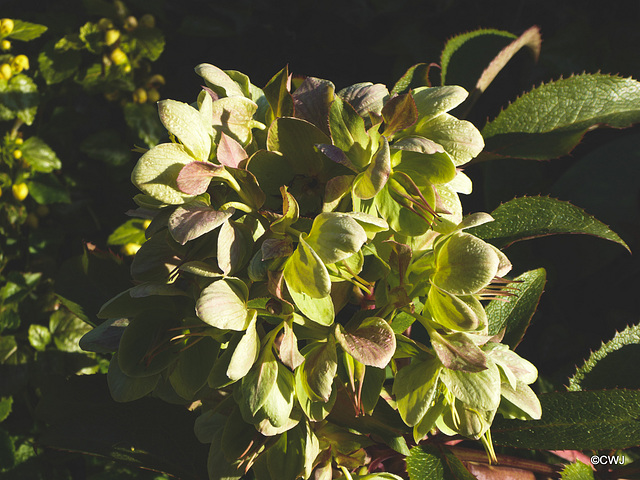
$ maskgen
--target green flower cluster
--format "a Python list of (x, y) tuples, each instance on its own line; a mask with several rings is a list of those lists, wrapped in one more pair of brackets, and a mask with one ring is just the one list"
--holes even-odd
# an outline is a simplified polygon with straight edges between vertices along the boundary
[[(195, 434), (210, 445), (209, 470), (211, 478), (239, 478), (251, 468), (258, 479), (281, 478), (332, 478), (336, 466), (347, 472), (368, 463), (367, 449), (379, 440), (401, 451), (406, 442), (399, 432), (409, 426), (417, 443), (434, 430), (481, 439), (492, 455), (489, 427), (497, 411), (511, 418), (540, 418), (540, 403), (528, 385), (537, 379), (536, 368), (488, 333), (488, 319), (481, 300), (508, 296), (510, 262), (500, 250), (463, 230), (493, 220), (487, 213), (463, 217), (459, 194), (471, 192), (471, 182), (460, 168), (483, 150), (483, 138), (474, 126), (447, 113), (464, 101), (468, 93), (460, 87), (393, 88), (364, 83), (336, 91), (332, 82), (312, 77), (294, 80), (284, 68), (261, 90), (243, 74), (202, 64), (195, 69), (206, 84), (194, 105), (166, 99), (158, 103), (160, 119), (172, 139), (145, 152), (132, 173), (132, 182), (143, 192), (135, 197), (138, 217), (150, 220), (145, 241), (130, 266), (136, 285), (105, 304), (99, 315), (108, 320), (83, 338), (83, 348), (115, 352), (107, 377), (114, 399), (127, 402), (151, 393), (165, 400), (201, 408)], [(385, 414), (386, 422), (367, 420)]]

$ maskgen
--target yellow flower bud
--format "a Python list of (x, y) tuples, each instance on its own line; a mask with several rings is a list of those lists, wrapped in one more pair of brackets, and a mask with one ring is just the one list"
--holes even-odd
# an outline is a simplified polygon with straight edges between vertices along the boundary
[(21, 150), (14, 150), (12, 154), (14, 158), (14, 159), (18, 160), (22, 158), (23, 154)]
[(116, 65), (123, 65), (128, 62), (128, 58), (125, 52), (124, 52), (119, 48), (115, 48), (111, 53), (110, 58), (112, 62)]
[(127, 243), (121, 247), (121, 251), (124, 255), (131, 256), (135, 255), (137, 252), (141, 247), (141, 245), (134, 243)]
[(119, 30), (115, 29), (110, 29), (105, 32), (105, 43), (108, 47), (114, 44), (119, 40), (120, 36), (121, 35)]
[(130, 64), (126, 64), (123, 68), (123, 70), (125, 73), (129, 73), (131, 72), (132, 68)]
[(14, 142), (18, 145), (22, 145), (24, 143), (24, 139), (22, 137), (19, 137), (15, 138)]
[(11, 43), (10, 41), (5, 39), (0, 42), (0, 47), (3, 51), (7, 51), (11, 49)]
[(11, 66), (16, 73), (19, 73), (24, 70), (28, 70), (29, 68), (29, 60), (27, 56), (25, 55), (16, 55), (18, 56), (14, 57), (11, 63)]
[(34, 229), (38, 228), (39, 222), (39, 220), (37, 216), (33, 213), (29, 213), (26, 218), (25, 222), (30, 228)]
[(0, 67), (0, 77), (6, 80), (9, 80), (13, 74), (13, 72), (10, 65), (6, 63), (3, 63)]
[(0, 35), (5, 36), (9, 35), (13, 31), (14, 27), (14, 23), (12, 19), (6, 18), (4, 18), (0, 20)]
[(123, 28), (128, 31), (132, 31), (135, 30), (138, 26), (138, 21), (136, 17), (134, 16), (128, 16), (124, 21)]
[(147, 93), (147, 101), (151, 103), (155, 103), (159, 101), (160, 99), (160, 95), (157, 89), (150, 89)]
[(20, 183), (12, 185), (12, 192), (15, 199), (21, 202), (22, 201), (28, 196), (29, 191), (28, 186), (24, 183)]
[(133, 101), (136, 103), (142, 104), (147, 102), (147, 96), (148, 98), (147, 91), (143, 88), (137, 88), (133, 93)]

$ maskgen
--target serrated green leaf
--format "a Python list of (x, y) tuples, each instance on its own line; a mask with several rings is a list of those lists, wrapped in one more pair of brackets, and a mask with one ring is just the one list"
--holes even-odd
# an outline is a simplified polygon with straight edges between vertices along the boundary
[(539, 396), (542, 407), (542, 419), (533, 421), (507, 420), (496, 417), (491, 430), (494, 444), (532, 449), (541, 449), (562, 450), (566, 449), (589, 450), (610, 450), (626, 448), (640, 444), (640, 390), (598, 390), (592, 391), (543, 394)]
[(633, 325), (616, 334), (613, 339), (602, 345), (599, 349), (592, 353), (582, 366), (578, 368), (569, 382), (568, 391), (574, 391), (609, 388), (627, 388), (640, 389), (640, 382), (638, 376), (630, 366), (635, 365), (640, 361), (640, 325)]
[(131, 32), (131, 38), (135, 40), (135, 51), (139, 52), (140, 56), (148, 59), (153, 62), (157, 60), (163, 52), (165, 44), (165, 40), (161, 30), (154, 28), (144, 27), (146, 28), (138, 28)]
[(89, 52), (96, 54), (100, 54), (104, 44), (104, 33), (96, 23), (88, 22), (79, 28), (79, 37), (82, 41)]
[(510, 284), (508, 291), (514, 295), (505, 300), (492, 300), (485, 308), (488, 321), (488, 333), (493, 336), (505, 329), (503, 342), (514, 349), (520, 342), (537, 307), (540, 298), (543, 292), (546, 281), (546, 271), (541, 268), (526, 272), (514, 279), (517, 283)]
[(430, 67), (436, 64), (428, 64), (420, 63), (410, 67), (400, 79), (396, 83), (390, 93), (391, 96), (407, 93), (411, 89), (424, 86), (430, 86), (429, 77)]
[(25, 41), (29, 41), (37, 38), (41, 36), (48, 28), (47, 26), (24, 21), (17, 19), (13, 19), (14, 25), (13, 29), (11, 34), (7, 37), (16, 40)]
[(23, 158), (31, 167), (35, 171), (46, 173), (60, 169), (62, 165), (55, 153), (44, 141), (37, 137), (29, 137), (20, 148), (23, 154)]
[(25, 182), (29, 189), (29, 193), (38, 204), (45, 205), (56, 203), (70, 203), (71, 199), (69, 193), (64, 185), (60, 182), (56, 176), (51, 173), (46, 174), (37, 174), (31, 177), (31, 179)]
[(409, 455), (406, 459), (407, 463), (407, 470), (410, 480), (474, 480), (475, 478), (464, 466), (460, 460), (446, 448), (433, 445), (420, 445), (411, 449)]
[(542, 85), (525, 94), (515, 101), (484, 127), (482, 133), (486, 142), (486, 151), (501, 156), (540, 160), (552, 159), (569, 153), (580, 141), (586, 132), (598, 126), (608, 126), (616, 128), (624, 128), (640, 121), (640, 82), (630, 78), (624, 78), (602, 74), (583, 74)]
[(39, 101), (39, 96), (37, 86), (30, 77), (23, 74), (19, 74), (11, 77), (8, 81), (4, 79), (0, 80), (0, 120), (10, 120), (16, 117), (23, 121), (26, 125), (31, 125), (34, 121)]
[(33, 348), (39, 351), (43, 351), (46, 349), (47, 345), (51, 343), (52, 338), (51, 333), (48, 328), (42, 325), (36, 324), (31, 324), (29, 327), (28, 334), (29, 342)]
[(469, 229), (468, 232), (491, 243), (500, 248), (507, 247), (518, 241), (550, 235), (567, 233), (591, 235), (617, 243), (630, 250), (626, 243), (615, 233), (602, 223), (581, 209), (569, 203), (547, 197), (519, 197), (501, 205), (491, 213), (494, 221)]
[(40, 53), (38, 57), (38, 66), (45, 80), (48, 85), (59, 83), (74, 75), (80, 64), (81, 60), (81, 56), (80, 52), (73, 50), (69, 50), (63, 51), (55, 48), (53, 43), (49, 43)]
[(448, 40), (441, 54), (441, 85), (460, 85), (468, 90), (472, 89), (485, 68), (500, 51), (514, 40), (516, 36), (508, 32), (492, 29), (481, 29), (458, 35)]
[(594, 472), (593, 467), (585, 464), (579, 461), (566, 465), (562, 470), (561, 473), (561, 480), (594, 480)]

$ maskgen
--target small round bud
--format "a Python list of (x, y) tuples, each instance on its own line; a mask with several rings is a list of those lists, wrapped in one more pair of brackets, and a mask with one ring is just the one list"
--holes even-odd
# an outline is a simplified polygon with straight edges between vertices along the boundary
[(12, 185), (12, 192), (15, 199), (21, 202), (28, 196), (29, 192), (28, 186), (24, 183), (20, 183)]
[(98, 22), (97, 24), (99, 28), (100, 29), (104, 31), (111, 29), (114, 27), (113, 23), (110, 19), (106, 18), (101, 18)]
[(156, 88), (161, 85), (165, 85), (166, 81), (164, 77), (162, 75), (158, 74), (154, 74), (154, 75), (150, 77), (147, 81), (146, 86), (147, 84), (147, 88)]
[(13, 71), (8, 63), (3, 63), (0, 67), (0, 77), (6, 80), (9, 80), (13, 74)]
[(111, 52), (110, 57), (111, 61), (116, 65), (123, 65), (128, 62), (128, 58), (125, 52), (123, 52), (120, 48), (116, 48)]
[(138, 26), (138, 21), (136, 17), (134, 16), (128, 16), (124, 21), (123, 28), (128, 31), (132, 31), (135, 30)]
[(141, 245), (134, 243), (127, 243), (121, 247), (121, 251), (124, 255), (131, 256), (135, 255), (137, 252), (141, 247)]
[(110, 29), (105, 32), (105, 43), (108, 47), (114, 44), (119, 40), (120, 36), (120, 31), (116, 29)]
[(148, 98), (147, 91), (143, 88), (137, 88), (133, 93), (133, 101), (136, 103), (142, 104), (147, 102), (147, 96)]
[(33, 229), (37, 229), (39, 224), (39, 220), (37, 216), (33, 213), (29, 213), (26, 218), (25, 222), (29, 227)]
[(154, 16), (150, 14), (146, 14), (141, 17), (139, 22), (140, 26), (147, 28), (154, 28), (155, 26), (156, 21)]
[(155, 103), (159, 101), (160, 99), (160, 95), (157, 89), (154, 88), (147, 91), (147, 101), (151, 103)]
[(14, 150), (12, 153), (14, 159), (18, 160), (22, 158), (23, 154), (21, 150)]
[(12, 33), (14, 28), (14, 23), (12, 19), (6, 18), (4, 18), (0, 20), (0, 35), (5, 36), (6, 36)]
[(11, 62), (11, 67), (16, 73), (20, 73), (24, 70), (28, 70), (30, 66), (28, 57), (25, 55), (16, 55)]
[(132, 68), (130, 64), (126, 64), (123, 68), (123, 70), (125, 73), (129, 73), (131, 72)]
[(0, 42), (0, 47), (3, 51), (7, 51), (11, 49), (11, 43), (10, 41), (5, 39)]
[(21, 137), (17, 137), (16, 139), (15, 137), (14, 143), (18, 145), (22, 145), (24, 143), (24, 139)]

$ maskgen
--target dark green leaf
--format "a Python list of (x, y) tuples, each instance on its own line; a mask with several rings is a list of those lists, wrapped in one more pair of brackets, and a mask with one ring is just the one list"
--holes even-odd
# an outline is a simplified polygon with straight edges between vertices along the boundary
[(133, 158), (131, 150), (131, 146), (125, 143), (121, 134), (114, 130), (102, 130), (85, 138), (80, 145), (81, 151), (92, 158), (113, 166), (119, 166), (127, 164)]
[(52, 341), (51, 333), (48, 328), (42, 325), (36, 324), (31, 324), (29, 327), (28, 334), (29, 342), (32, 347), (39, 351), (44, 351), (46, 347)]
[(629, 250), (627, 244), (616, 234), (603, 224), (579, 208), (569, 203), (547, 197), (518, 197), (501, 205), (491, 213), (494, 221), (469, 229), (468, 232), (490, 242), (500, 248), (506, 247), (518, 241), (556, 234), (568, 233), (593, 235), (619, 244)]
[(493, 336), (505, 329), (503, 342), (513, 348), (519, 344), (537, 307), (540, 298), (543, 292), (546, 281), (546, 271), (541, 268), (523, 273), (515, 279), (516, 283), (510, 284), (508, 291), (516, 295), (505, 300), (492, 300), (485, 308), (488, 321), (488, 333)]
[(38, 56), (38, 63), (40, 71), (48, 85), (59, 83), (74, 75), (80, 64), (81, 60), (81, 56), (80, 52), (73, 50), (68, 50), (64, 51), (54, 48), (54, 43), (48, 43)]
[[(366, 131), (364, 121), (351, 105), (338, 97), (336, 97), (330, 108), (329, 122), (333, 144), (346, 153), (350, 161), (359, 169), (367, 165), (370, 161), (372, 150), (371, 146), (372, 140)], [(320, 143), (330, 143), (328, 142), (317, 142)]]
[(481, 29), (455, 36), (448, 41), (441, 55), (441, 85), (460, 85), (469, 91), (475, 87), (476, 82), (494, 57), (505, 47), (515, 40), (516, 36), (508, 32), (492, 29)]
[(333, 383), (337, 370), (337, 356), (335, 342), (331, 336), (326, 342), (317, 342), (313, 344), (304, 351), (305, 361), (298, 369), (302, 369), (301, 376), (301, 382), (303, 387), (307, 388), (307, 393), (312, 401), (317, 401), (328, 402), (331, 396)]
[(540, 160), (556, 158), (569, 153), (580, 141), (586, 132), (598, 126), (608, 126), (618, 128), (624, 128), (640, 121), (640, 82), (633, 79), (601, 74), (584, 74), (542, 85), (524, 95), (512, 103), (481, 130), (486, 142), (485, 151), (501, 156)]
[(19, 74), (12, 77), (8, 80), (0, 80), (0, 120), (10, 120), (16, 117), (28, 125), (32, 124), (35, 117), (39, 100), (38, 88), (31, 78), (23, 74)]
[(294, 106), (293, 99), (289, 91), (290, 87), (290, 78), (287, 66), (272, 77), (272, 78), (263, 89), (264, 94), (271, 108), (273, 118), (285, 117), (291, 117), (294, 113)]
[[(111, 319), (107, 320), (92, 330), (86, 333), (79, 341), (79, 345), (83, 350), (101, 353), (111, 353), (117, 351), (124, 330), (129, 323), (128, 319), (121, 318), (119, 319)], [(127, 296), (129, 292), (124, 292)], [(152, 300), (155, 302), (155, 298)]]
[(14, 466), (15, 462), (15, 448), (13, 439), (9, 435), (9, 434), (4, 428), (0, 428), (0, 470), (4, 472), (5, 471), (10, 469)]
[(599, 349), (592, 353), (586, 361), (576, 372), (569, 382), (569, 391), (591, 390), (607, 388), (621, 388), (640, 389), (640, 380), (634, 369), (629, 367), (640, 363), (640, 325), (628, 327), (615, 335), (613, 339), (602, 345)]
[(57, 177), (50, 173), (51, 174), (41, 174), (35, 175), (29, 180), (26, 183), (29, 189), (29, 193), (39, 204), (46, 205), (56, 203), (70, 203), (71, 200), (68, 192), (65, 186), (61, 184)]
[(0, 422), (2, 422), (8, 417), (12, 410), (13, 398), (11, 397), (4, 397), (0, 399)]
[(60, 350), (68, 352), (80, 352), (79, 340), (93, 328), (70, 311), (65, 309), (59, 309), (50, 315), (49, 325), (49, 329), (56, 347)]
[(134, 30), (131, 34), (131, 38), (135, 40), (135, 44), (134, 51), (140, 54), (141, 57), (146, 58), (153, 62), (159, 58), (163, 51), (165, 46), (165, 40), (161, 31), (157, 28), (141, 27)]
[(121, 370), (118, 363), (118, 358), (117, 353), (111, 359), (107, 375), (107, 381), (112, 398), (117, 402), (129, 402), (137, 400), (145, 396), (153, 391), (157, 385), (160, 378), (160, 374), (144, 377), (131, 377), (124, 374)]
[(588, 450), (598, 450), (603, 449), (612, 450), (626, 448), (640, 444), (640, 390), (599, 390), (593, 391), (541, 394), (539, 398), (542, 406), (542, 419), (530, 421), (495, 419), (491, 430), (494, 444), (533, 449), (543, 449), (562, 450), (567, 449)]
[(196, 394), (206, 383), (217, 356), (220, 344), (211, 337), (193, 337), (185, 339), (184, 343), (180, 345), (182, 350), (179, 358), (169, 378), (171, 384), (178, 395), (188, 400), (192, 400)]
[(125, 119), (127, 124), (139, 137), (148, 147), (152, 147), (159, 143), (161, 139), (166, 136), (166, 132), (158, 117), (156, 107), (150, 104), (139, 104), (131, 102), (126, 104), (124, 108)]
[(94, 54), (100, 54), (104, 44), (104, 33), (97, 24), (88, 22), (79, 28), (79, 37), (90, 52)]
[(14, 19), (14, 26), (13, 30), (9, 36), (9, 38), (22, 41), (29, 41), (37, 38), (41, 36), (48, 28), (47, 26), (28, 22), (17, 19)]
[(398, 94), (398, 95), (406, 93), (411, 89), (423, 86), (430, 86), (429, 75), (430, 68), (436, 64), (429, 64), (419, 63), (409, 68), (405, 73), (396, 83), (390, 93), (391, 96)]
[(464, 466), (458, 458), (446, 448), (433, 445), (420, 445), (411, 449), (407, 460), (407, 470), (410, 480), (474, 480), (475, 478)]
[(31, 167), (35, 171), (46, 173), (59, 169), (63, 166), (55, 153), (44, 141), (37, 137), (29, 137), (20, 148), (23, 154), (23, 158)]

